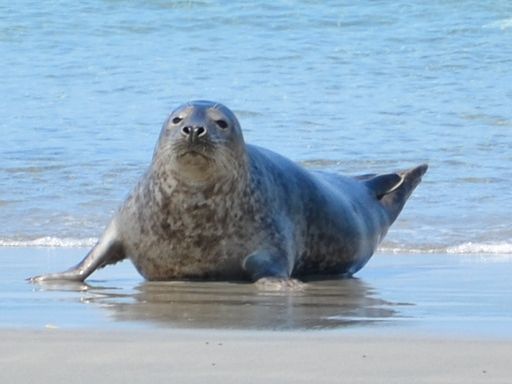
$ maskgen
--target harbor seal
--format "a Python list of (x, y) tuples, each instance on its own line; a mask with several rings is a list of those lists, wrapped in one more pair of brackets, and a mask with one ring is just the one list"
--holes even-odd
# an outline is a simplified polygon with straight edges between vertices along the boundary
[(222, 280), (276, 280), (303, 279), (316, 276), (351, 276), (365, 265), (427, 170), (427, 165), (396, 173), (350, 177), (319, 171), (309, 171), (274, 152), (254, 145), (245, 144), (239, 122), (233, 112), (221, 104), (208, 101), (193, 101), (179, 107), (171, 113), (162, 128), (149, 169), (113, 218), (97, 243), (80, 263), (67, 271), (34, 277), (32, 281), (60, 280), (83, 281), (95, 270), (128, 258), (143, 277), (149, 280), (211, 279)]

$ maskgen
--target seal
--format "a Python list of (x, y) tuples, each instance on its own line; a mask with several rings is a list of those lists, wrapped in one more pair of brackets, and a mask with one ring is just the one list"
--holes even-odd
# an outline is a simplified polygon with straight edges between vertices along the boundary
[(427, 170), (427, 164), (396, 173), (350, 177), (319, 171), (309, 171), (276, 153), (244, 142), (240, 125), (233, 112), (221, 104), (208, 101), (193, 101), (179, 107), (171, 113), (162, 128), (150, 166), (134, 190), (113, 218), (97, 243), (80, 263), (67, 271), (34, 277), (32, 281), (60, 280), (83, 281), (97, 269), (129, 258), (143, 277), (149, 280), (213, 279), (220, 280), (275, 280), (305, 279), (317, 276), (351, 276), (365, 265)]

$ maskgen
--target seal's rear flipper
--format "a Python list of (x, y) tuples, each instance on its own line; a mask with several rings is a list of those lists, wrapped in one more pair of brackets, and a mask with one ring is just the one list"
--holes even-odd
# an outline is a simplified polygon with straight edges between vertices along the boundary
[(377, 176), (364, 182), (371, 190), (375, 192), (376, 196), (389, 214), (391, 224), (395, 220), (405, 204), (410, 195), (421, 181), (422, 177), (428, 169), (427, 163), (414, 168), (393, 174)]
[(375, 176), (366, 180), (365, 184), (375, 195), (379, 200), (385, 195), (397, 189), (401, 184), (403, 180), (401, 176), (395, 173), (391, 173), (393, 174), (388, 174)]

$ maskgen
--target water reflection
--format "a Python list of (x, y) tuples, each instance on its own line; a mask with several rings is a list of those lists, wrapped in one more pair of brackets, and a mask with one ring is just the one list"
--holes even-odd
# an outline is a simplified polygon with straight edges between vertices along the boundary
[(44, 290), (75, 291), (82, 303), (93, 305), (108, 313), (109, 318), (119, 322), (143, 323), (150, 326), (177, 328), (240, 329), (272, 329), (281, 330), (304, 329), (328, 329), (387, 321), (400, 316), (397, 305), (378, 297), (377, 291), (359, 278), (308, 282), (301, 291), (265, 291), (253, 284), (218, 282), (145, 282), (133, 287), (128, 288), (81, 284), (61, 285), (45, 285)]

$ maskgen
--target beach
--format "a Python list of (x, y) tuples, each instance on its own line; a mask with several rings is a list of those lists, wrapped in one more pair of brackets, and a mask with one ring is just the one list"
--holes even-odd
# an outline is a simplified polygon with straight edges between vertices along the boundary
[(42, 383), (58, 382), (77, 383), (158, 383), (162, 382), (197, 383), (258, 383), (262, 382), (299, 383), (488, 383), (510, 383), (512, 343), (494, 340), (423, 337), (371, 336), (301, 332), (208, 331), (103, 332), (99, 330), (75, 331), (46, 330), (21, 332), (4, 330), (0, 332), (2, 339), (0, 347), (1, 365), (0, 378), (2, 382), (20, 383), (29, 382), (35, 378)]
[(143, 280), (128, 262), (98, 271), (84, 284), (66, 284), (34, 285), (25, 281), (27, 274), (63, 269), (77, 261), (88, 250), (84, 248), (2, 248), (0, 252), (4, 267), (1, 272), (0, 331), (3, 342), (0, 347), (1, 381), (21, 383), (37, 376), (43, 382), (161, 382), (172, 380), (182, 383), (219, 382), (225, 383), (270, 381), (335, 383), (340, 382), (379, 383), (486, 382), (507, 383), (512, 372), (509, 361), (512, 350), (512, 308), (509, 295), (512, 259), (490, 255), (376, 254), (365, 268), (353, 279), (308, 282), (303, 292), (261, 292), (253, 284), (234, 282), (182, 282), (150, 283)]
[[(137, 1), (39, 2), (28, 0), (0, 4), (0, 95), (0, 369), (0, 383), (124, 383), (145, 382), (200, 383), (302, 382), (315, 383), (510, 383), (512, 374), (512, 228), (510, 221), (512, 166), (512, 92), (511, 1), (413, 2), (305, 2)], [(239, 118), (245, 142), (271, 149), (309, 169), (348, 175), (385, 174), (427, 163), (430, 169), (366, 267), (350, 279), (306, 282), (301, 291), (264, 291), (247, 282), (145, 282), (128, 261), (97, 271), (84, 283), (29, 284), (27, 277), (67, 269), (82, 260), (148, 167), (161, 127), (173, 109), (189, 100), (211, 100), (227, 105)]]

